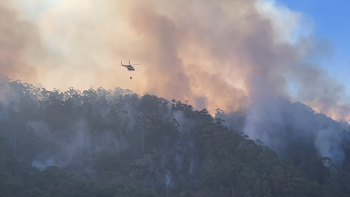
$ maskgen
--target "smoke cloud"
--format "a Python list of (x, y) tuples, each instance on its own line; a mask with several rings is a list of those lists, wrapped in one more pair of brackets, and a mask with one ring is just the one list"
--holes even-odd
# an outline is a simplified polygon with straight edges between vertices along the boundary
[(9, 77), (14, 78), (19, 78), (23, 80), (35, 81), (37, 76), (36, 69), (32, 64), (30, 60), (35, 61), (36, 58), (43, 58), (41, 53), (42, 51), (40, 48), (40, 38), (37, 27), (33, 24), (25, 20), (21, 19), (17, 11), (13, 8), (9, 2), (10, 1), (0, 0), (0, 75)]
[[(6, 22), (6, 28), (16, 32), (17, 37), (3, 37), (15, 47), (2, 47), (9, 55), (8, 60), (16, 63), (2, 63), (2, 70), (6, 68), (6, 74), (23, 80), (28, 73), (19, 71), (15, 65), (27, 65), (20, 62), (22, 53), (29, 55), (24, 51), (29, 41), (37, 43), (39, 34), (45, 52), (41, 61), (33, 69), (39, 70), (38, 82), (50, 87), (65, 89), (69, 87), (87, 88), (91, 86), (101, 86), (109, 88), (120, 86), (131, 89), (139, 93), (147, 92), (171, 99), (189, 100), (193, 106), (200, 107), (204, 105), (212, 112), (217, 108), (232, 111), (266, 97), (273, 96), (289, 96), (288, 88), (292, 85), (297, 87), (297, 98), (336, 118), (347, 118), (350, 104), (341, 103), (341, 99), (345, 97), (344, 88), (318, 66), (305, 63), (303, 59), (317, 51), (330, 51), (327, 44), (318, 44), (312, 36), (312, 21), (301, 14), (270, 1), (251, 0), (213, 1), (158, 1), (154, 0), (125, 2), (106, 0), (98, 2), (89, 0), (64, 1), (49, 3), (39, 0), (29, 3), (22, 0), (13, 0), (13, 5), (26, 21), (20, 20), (13, 10), (6, 9), (7, 17), (12, 19)], [(119, 65), (120, 60), (142, 63), (133, 73), (129, 73)], [(25, 24), (28, 26), (25, 31), (17, 26)], [(134, 76), (134, 80), (129, 80), (129, 74)], [(1, 9), (5, 9), (4, 2)], [(1, 58), (3, 62), (7, 58)]]
[[(150, 93), (170, 99), (188, 100), (196, 108), (206, 107), (211, 112), (218, 108), (228, 112), (235, 111), (241, 106), (250, 106), (244, 131), (252, 137), (259, 136), (264, 142), (273, 146), (269, 142), (272, 138), (259, 130), (260, 123), (278, 123), (282, 129), (287, 123), (281, 119), (284, 109), (284, 105), (275, 105), (274, 101), (280, 96), (291, 101), (299, 100), (336, 119), (349, 119), (350, 103), (344, 102), (348, 97), (344, 92), (344, 87), (319, 66), (305, 60), (311, 55), (331, 55), (331, 49), (328, 44), (319, 43), (312, 35), (312, 21), (300, 13), (294, 12), (283, 6), (267, 0), (224, 0), (210, 1), (194, 0), (190, 2), (183, 0), (174, 1), (168, 0), (122, 1), (105, 0), (101, 1), (83, 0), (70, 1), (66, 0), (47, 4), (42, 0), (32, 1), (30, 5), (23, 0), (12, 0), (13, 5), (17, 10), (11, 9), (1, 0), (0, 4), (1, 24), (0, 66), (1, 72), (13, 78), (25, 79), (32, 83), (35, 79), (46, 86), (65, 89), (69, 87), (84, 88), (91, 86), (101, 86), (108, 88), (119, 86), (130, 89), (138, 93)], [(128, 73), (124, 68), (119, 66), (120, 60), (131, 60), (131, 63), (141, 63), (134, 73)], [(318, 135), (315, 145), (319, 147), (323, 138)], [(331, 132), (327, 129), (320, 132), (328, 136)], [(41, 55), (26, 59), (34, 52)], [(290, 87), (295, 88), (295, 95), (290, 92)], [(129, 80), (129, 74), (133, 76), (133, 80)], [(42, 49), (46, 53), (39, 53)], [(323, 153), (328, 152), (320, 148)]]

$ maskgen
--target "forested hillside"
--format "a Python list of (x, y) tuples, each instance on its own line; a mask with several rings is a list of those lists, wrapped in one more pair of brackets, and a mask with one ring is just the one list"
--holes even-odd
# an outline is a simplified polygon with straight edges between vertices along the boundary
[[(300, 109), (295, 111), (304, 111), (308, 116), (317, 118), (322, 116), (323, 120), (339, 129), (341, 150), (344, 155), (340, 163), (335, 163), (329, 158), (320, 156), (318, 147), (322, 145), (314, 144), (313, 135), (292, 135), (297, 132), (305, 133), (307, 129), (286, 127), (278, 130), (284, 137), (278, 137), (284, 148), (277, 152), (258, 140), (254, 141), (242, 132), (246, 119), (246, 108), (230, 114), (217, 110), (216, 117), (212, 117), (205, 109), (199, 111), (192, 108), (190, 104), (174, 100), (170, 101), (148, 94), (141, 96), (124, 89), (107, 90), (100, 88), (81, 91), (73, 89), (63, 92), (57, 90), (49, 91), (42, 87), (5, 79), (1, 81), (0, 94), (0, 121), (0, 196), (27, 196), (31, 197), (64, 196), (128, 197), (137, 196), (143, 197), (161, 196), (232, 197), (312, 196), (316, 197), (327, 196), (350, 196), (350, 154), (348, 130), (341, 127), (340, 123), (315, 112), (303, 103), (292, 103), (282, 99), (289, 109)], [(292, 116), (286, 112), (287, 119)]]

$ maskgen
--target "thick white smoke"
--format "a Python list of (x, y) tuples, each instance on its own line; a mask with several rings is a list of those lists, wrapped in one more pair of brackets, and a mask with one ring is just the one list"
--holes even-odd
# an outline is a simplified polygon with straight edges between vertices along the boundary
[[(5, 48), (1, 44), (0, 68), (2, 73), (12, 78), (19, 78), (42, 83), (43, 85), (64, 89), (68, 87), (85, 88), (91, 86), (102, 86), (108, 88), (119, 86), (131, 89), (138, 93), (147, 92), (170, 99), (188, 100), (196, 108), (206, 107), (213, 113), (218, 107), (228, 112), (236, 111), (240, 106), (250, 106), (244, 130), (252, 139), (259, 138), (271, 147), (283, 146), (283, 142), (278, 139), (285, 137), (286, 126), (292, 120), (294, 127), (309, 128), (308, 116), (303, 120), (297, 119), (302, 115), (276, 100), (281, 97), (291, 100), (300, 100), (337, 120), (349, 118), (350, 107), (349, 103), (343, 102), (347, 96), (342, 85), (318, 65), (303, 61), (311, 54), (317, 57), (317, 51), (330, 51), (327, 45), (318, 44), (312, 34), (312, 21), (304, 16), (272, 1), (252, 0), (223, 0), (209, 1), (195, 0), (191, 1), (181, 0), (154, 0), (136, 1), (109, 0), (95, 1), (91, 0), (55, 1), (49, 2), (42, 0), (31, 1), (17, 0), (11, 1), (12, 7), (5, 0), (0, 0), (1, 13), (6, 22), (0, 24), (1, 41), (7, 44)], [(312, 128), (308, 133), (314, 134), (315, 144), (321, 155), (330, 156), (336, 161), (335, 151), (339, 140), (332, 126)], [(133, 80), (129, 80), (129, 73), (119, 65), (120, 60), (130, 60), (142, 64), (135, 73)], [(296, 94), (291, 95), (289, 90), (292, 85), (295, 89)], [(320, 125), (319, 120), (310, 120), (312, 124)], [(323, 136), (328, 136), (335, 140), (325, 141)], [(287, 135), (298, 135), (299, 130), (295, 129), (295, 133)], [(288, 113), (291, 120), (283, 117)], [(7, 35), (3, 32), (14, 32)]]

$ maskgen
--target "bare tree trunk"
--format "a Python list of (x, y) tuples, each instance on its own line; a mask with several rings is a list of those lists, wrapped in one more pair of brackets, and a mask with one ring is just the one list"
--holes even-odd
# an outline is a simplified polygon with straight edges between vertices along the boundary
[(142, 125), (142, 150), (144, 153), (144, 129)]
[(230, 183), (231, 187), (232, 197), (234, 196), (233, 192), (234, 194), (233, 189), (232, 183)]

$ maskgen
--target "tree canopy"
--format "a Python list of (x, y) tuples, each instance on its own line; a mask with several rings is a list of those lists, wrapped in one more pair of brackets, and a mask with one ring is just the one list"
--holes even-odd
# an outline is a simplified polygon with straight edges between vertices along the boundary
[(305, 196), (350, 196), (350, 148), (346, 130), (342, 142), (345, 158), (341, 166), (335, 165), (331, 158), (319, 156), (314, 144), (306, 138), (292, 138), (285, 144), (282, 157), (273, 150), (259, 141), (253, 141), (239, 129), (246, 119), (242, 112), (237, 120), (237, 125), (227, 123), (221, 110), (217, 110), (216, 116), (210, 115), (207, 110), (196, 110), (189, 104), (174, 100), (169, 101), (163, 98), (147, 94), (140, 96), (131, 91), (118, 88), (114, 90), (106, 90), (102, 88), (80, 91), (73, 88), (63, 92), (59, 90), (48, 91), (43, 87), (38, 87), (18, 81), (7, 80), (1, 89), (0, 120), (0, 196), (29, 196), (34, 197), (57, 196), (91, 196), (122, 197), (181, 196), (185, 197), (196, 196), (240, 196), (244, 197)]

